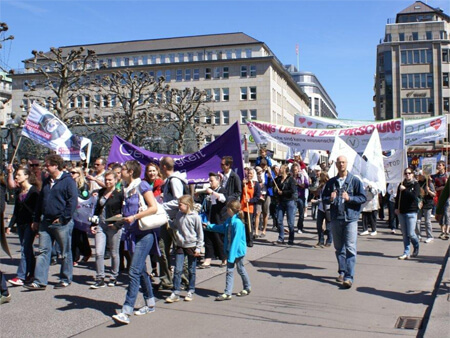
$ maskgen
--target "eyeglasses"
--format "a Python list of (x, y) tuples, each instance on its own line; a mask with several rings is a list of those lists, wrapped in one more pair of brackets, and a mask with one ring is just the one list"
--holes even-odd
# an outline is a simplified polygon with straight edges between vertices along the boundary
[(94, 166), (100, 166), (102, 164), (99, 164), (95, 163)]
[(73, 175), (76, 174), (80, 174), (76, 171), (72, 171), (72, 172), (69, 173)]
[(412, 172), (405, 172), (405, 176), (406, 175), (414, 174)]

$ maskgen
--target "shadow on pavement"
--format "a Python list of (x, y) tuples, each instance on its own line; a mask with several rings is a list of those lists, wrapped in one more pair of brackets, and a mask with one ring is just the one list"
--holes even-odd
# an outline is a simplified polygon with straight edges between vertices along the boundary
[(56, 308), (56, 310), (63, 311), (77, 310), (84, 309), (91, 309), (96, 310), (102, 313), (107, 316), (111, 316), (111, 313), (115, 313), (115, 309), (121, 308), (121, 305), (115, 302), (111, 302), (103, 301), (97, 299), (78, 296), (72, 295), (55, 295), (55, 299), (61, 299), (65, 300), (70, 303), (62, 307)]
[(335, 286), (339, 286), (340, 284), (334, 280), (337, 277), (325, 276), (318, 276), (311, 274), (307, 273), (303, 273), (296, 271), (269, 270), (265, 269), (258, 269), (258, 272), (270, 274), (272, 277), (295, 278), (300, 279), (304, 279), (316, 281), (320, 283), (324, 283), (329, 284)]
[(421, 304), (430, 305), (433, 299), (432, 294), (429, 292), (422, 291), (418, 293), (407, 293), (414, 291), (409, 291), (405, 293), (383, 290), (379, 290), (374, 288), (368, 287), (360, 287), (356, 288), (356, 291), (383, 297), (390, 299), (404, 302), (414, 304)]

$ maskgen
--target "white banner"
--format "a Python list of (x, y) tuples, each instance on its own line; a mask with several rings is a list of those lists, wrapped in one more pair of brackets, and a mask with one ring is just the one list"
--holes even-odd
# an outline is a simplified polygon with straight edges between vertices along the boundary
[(91, 222), (89, 222), (89, 218), (94, 214), (95, 207), (97, 203), (97, 196), (91, 196), (89, 199), (85, 200), (78, 198), (78, 204), (76, 209), (73, 215), (74, 226), (78, 229), (86, 232), (90, 231)]
[[(388, 145), (393, 141), (391, 132), (392, 126), (396, 126), (403, 119), (397, 119), (382, 121), (343, 120), (319, 117), (295, 115), (295, 127), (301, 127), (317, 129), (327, 129), (352, 128), (373, 125), (378, 129), (383, 150), (389, 150)], [(441, 140), (448, 137), (447, 132), (447, 115), (441, 115), (443, 116), (420, 119), (404, 119), (405, 137), (405, 145), (410, 146), (427, 142)], [(389, 149), (402, 149), (393, 147)]]
[(437, 162), (437, 158), (435, 157), (430, 157), (428, 158), (423, 158), (422, 161), (422, 169), (424, 173), (425, 174), (430, 175), (436, 173)]
[(364, 168), (362, 173), (363, 177), (367, 179), (369, 185), (376, 187), (378, 191), (385, 195), (386, 191), (386, 180), (383, 157), (380, 140), (379, 134), (376, 128), (362, 156), (365, 161), (364, 164)]
[(405, 150), (396, 150), (395, 153), (388, 157), (384, 157), (383, 162), (384, 160), (384, 169), (387, 183), (400, 183), (403, 178), (402, 174), (407, 165), (406, 154)]
[[(374, 130), (379, 128), (374, 124), (342, 129), (318, 129), (290, 127), (268, 123), (261, 121), (250, 121), (247, 125), (256, 143), (264, 143), (273, 142), (287, 146), (294, 149), (331, 150), (336, 136), (341, 138), (353, 149), (357, 152), (362, 153), (365, 149)], [(385, 141), (382, 145), (383, 150), (399, 149), (403, 149), (402, 132), (402, 120), (397, 120), (385, 124), (383, 128), (385, 136)]]
[(47, 110), (36, 103), (35, 102), (32, 106), (22, 131), (22, 135), (44, 146), (53, 150), (65, 160), (85, 160), (86, 158), (83, 148), (92, 143), (89, 139), (72, 134), (65, 124)]

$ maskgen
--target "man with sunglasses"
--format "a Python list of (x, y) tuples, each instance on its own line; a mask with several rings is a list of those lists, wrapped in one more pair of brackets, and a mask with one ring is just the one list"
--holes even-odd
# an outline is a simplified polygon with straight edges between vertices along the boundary
[(86, 179), (88, 180), (90, 184), (89, 191), (91, 194), (101, 189), (106, 187), (104, 181), (105, 181), (105, 177), (106, 169), (105, 171), (106, 162), (104, 158), (101, 157), (96, 159), (94, 163), (95, 171), (93, 175), (86, 175)]
[[(41, 162), (37, 159), (30, 159), (27, 161), (27, 165), (32, 173), (34, 174), (38, 182), (39, 189), (42, 185), (43, 180), (46, 178), (46, 174), (42, 171), (40, 163)], [(10, 189), (14, 189), (18, 187), (17, 183), (15, 182), (14, 175), (14, 168), (12, 164), (9, 164), (7, 167), (8, 176), (7, 180), (8, 188)]]

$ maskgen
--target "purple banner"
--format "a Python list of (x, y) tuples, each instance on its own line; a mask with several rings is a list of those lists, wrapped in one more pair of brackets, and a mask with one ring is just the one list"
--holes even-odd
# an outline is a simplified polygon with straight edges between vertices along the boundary
[[(192, 154), (182, 155), (161, 154), (152, 152), (136, 146), (114, 135), (108, 159), (108, 163), (114, 162), (123, 163), (129, 160), (137, 160), (143, 167), (150, 162), (159, 164), (160, 159), (165, 156), (172, 157), (175, 161), (175, 170), (186, 173), (189, 183), (204, 183), (208, 182), (209, 172), (217, 172), (222, 170), (220, 165), (222, 156), (231, 156), (233, 159), (233, 169), (242, 179), (243, 175), (243, 163), (240, 132), (238, 121), (228, 129), (228, 130), (215, 140), (200, 150)], [(142, 177), (145, 171), (142, 170)]]

